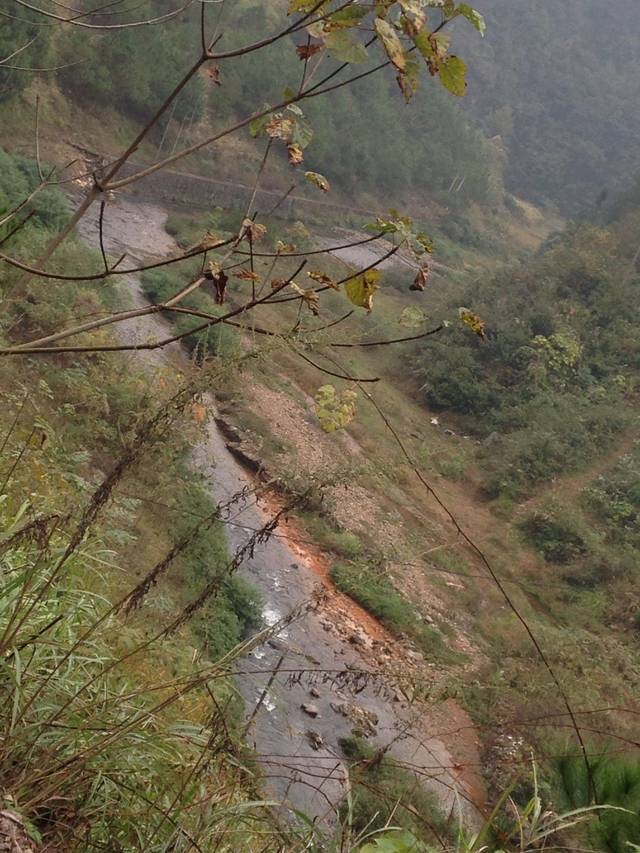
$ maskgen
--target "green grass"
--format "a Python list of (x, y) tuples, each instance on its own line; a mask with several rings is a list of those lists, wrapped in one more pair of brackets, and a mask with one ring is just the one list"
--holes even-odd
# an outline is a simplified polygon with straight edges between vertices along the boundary
[[(183, 334), (182, 343), (198, 361), (209, 355), (229, 356), (236, 352), (237, 342), (230, 328), (220, 323), (190, 334), (186, 334), (190, 329), (194, 329), (206, 322), (204, 318), (179, 314), (172, 314), (171, 319), (177, 334)], [(142, 287), (149, 300), (154, 303), (162, 302), (177, 292), (185, 283), (185, 271), (190, 280), (199, 273), (199, 266), (194, 263), (179, 270), (172, 268), (148, 271), (142, 275)], [(220, 306), (216, 304), (214, 298), (201, 287), (183, 299), (181, 303), (182, 307), (218, 317), (222, 312)]]
[(414, 605), (399, 593), (381, 568), (362, 560), (346, 563), (338, 563), (331, 569), (331, 578), (339, 589), (347, 594), (375, 616), (393, 632), (406, 636), (414, 642), (427, 659), (433, 659), (452, 664), (459, 663), (464, 659), (462, 655), (446, 646), (441, 633), (436, 628), (424, 623)]
[[(84, 358), (68, 355), (30, 359), (28, 385), (24, 380), (25, 362), (5, 360), (0, 378), (2, 465), (0, 517), (0, 782), (4, 806), (20, 814), (35, 840), (48, 849), (181, 849), (192, 838), (206, 850), (230, 843), (249, 850), (263, 812), (244, 803), (255, 796), (255, 783), (244, 767), (244, 748), (239, 735), (242, 710), (219, 657), (230, 652), (256, 621), (260, 602), (247, 584), (227, 572), (228, 557), (219, 523), (195, 534), (196, 520), (213, 513), (213, 502), (187, 464), (199, 428), (191, 412), (191, 382), (204, 381), (204, 369), (169, 403), (180, 379), (165, 374), (157, 383), (129, 357), (97, 354)], [(0, 319), (0, 337), (13, 343), (69, 325), (71, 318), (122, 307), (120, 291), (112, 285), (30, 281), (25, 287), (9, 272), (5, 284), (13, 286), (11, 303)], [(11, 251), (35, 257), (68, 212), (63, 197), (52, 190), (52, 197), (8, 245)], [(34, 166), (4, 157), (0, 174), (0, 211), (34, 183)], [(57, 252), (51, 268), (69, 273), (90, 269), (97, 258), (72, 238)], [(154, 567), (160, 567), (158, 579), (131, 614), (112, 608)], [(196, 601), (201, 605), (194, 620), (188, 606)], [(265, 817), (266, 832), (274, 827)]]
[(329, 551), (344, 559), (352, 560), (362, 556), (364, 549), (363, 543), (356, 535), (345, 530), (339, 530), (327, 519), (317, 514), (310, 512), (304, 512), (299, 515), (306, 529), (319, 547), (324, 551)]
[(455, 827), (442, 813), (433, 794), (425, 790), (422, 783), (415, 775), (387, 757), (376, 755), (376, 750), (360, 738), (353, 736), (340, 738), (339, 744), (344, 754), (350, 761), (351, 796), (341, 807), (342, 819), (354, 833), (381, 830), (389, 824), (410, 831), (415, 838), (432, 843), (443, 839), (451, 841), (455, 833)]

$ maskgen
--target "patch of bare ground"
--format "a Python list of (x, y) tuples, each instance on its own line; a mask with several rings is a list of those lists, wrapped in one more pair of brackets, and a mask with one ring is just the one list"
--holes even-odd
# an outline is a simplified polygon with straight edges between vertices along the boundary
[(522, 516), (538, 509), (546, 502), (550, 500), (561, 500), (573, 499), (592, 482), (613, 468), (620, 459), (631, 452), (640, 439), (640, 435), (637, 429), (625, 431), (608, 451), (600, 456), (594, 463), (572, 475), (564, 476), (557, 482), (553, 482), (518, 506), (518, 516)]
[[(351, 481), (324, 489), (323, 508), (338, 528), (371, 539), (374, 530), (376, 548), (385, 557), (387, 573), (397, 587), (417, 607), (427, 621), (448, 626), (448, 644), (468, 657), (463, 669), (469, 671), (480, 664), (483, 656), (465, 631), (464, 606), (451, 608), (451, 604), (467, 594), (468, 583), (453, 575), (442, 575), (427, 558), (435, 542), (460, 544), (454, 539), (451, 522), (435, 503), (425, 506), (417, 481), (399, 491), (382, 480), (368, 489), (356, 475)], [(275, 465), (275, 473), (296, 471), (302, 475), (322, 474), (337, 467), (365, 461), (366, 454), (356, 440), (345, 431), (328, 434), (321, 429), (315, 416), (313, 399), (296, 388), (294, 397), (290, 394), (252, 381), (247, 388), (251, 409), (267, 421), (272, 438), (285, 449), (267, 464)], [(366, 611), (346, 595), (337, 590), (330, 579), (331, 561), (321, 550), (309, 544), (309, 536), (294, 518), (287, 522), (288, 535), (300, 554), (306, 554), (311, 569), (320, 577), (327, 592), (327, 607), (337, 615), (337, 624), (358, 625), (375, 641), (389, 641), (406, 658), (406, 650), (400, 650), (397, 640)], [(417, 531), (421, 549), (427, 552), (426, 559), (417, 559), (413, 548), (405, 544), (409, 536)], [(434, 582), (434, 577), (444, 580), (439, 588)], [(487, 511), (487, 525), (492, 515)], [(398, 500), (391, 498), (397, 492)]]

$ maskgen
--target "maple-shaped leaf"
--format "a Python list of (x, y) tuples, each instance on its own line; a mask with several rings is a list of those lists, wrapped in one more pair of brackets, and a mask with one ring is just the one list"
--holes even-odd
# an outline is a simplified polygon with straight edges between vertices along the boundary
[(287, 144), (288, 157), (289, 163), (294, 166), (298, 165), (303, 162), (303, 152), (300, 146), (294, 143)]
[(224, 302), (226, 286), (228, 282), (228, 277), (224, 271), (220, 269), (219, 265), (216, 261), (209, 262), (209, 268), (205, 274), (205, 278), (210, 281), (211, 281), (215, 289), (215, 299), (216, 303), (222, 305)]
[(430, 268), (426, 265), (421, 265), (410, 287), (410, 291), (424, 291), (426, 285), (430, 274)]
[(319, 297), (317, 293), (312, 289), (308, 289), (303, 292), (302, 297), (303, 301), (312, 313), (317, 317), (319, 313)]
[(295, 281), (291, 281), (290, 286), (301, 298), (302, 300), (313, 314), (317, 316), (319, 313), (318, 304), (319, 306), (319, 295), (312, 289), (302, 289)]
[(220, 69), (218, 65), (214, 63), (209, 65), (206, 70), (206, 74), (208, 78), (212, 80), (214, 84), (220, 86), (221, 84), (219, 77), (220, 75)]
[(407, 57), (406, 68), (402, 71), (398, 71), (396, 78), (398, 84), (406, 102), (409, 103), (417, 90), (420, 78), (418, 61), (412, 57)]
[(345, 284), (345, 292), (352, 303), (358, 307), (361, 307), (370, 312), (372, 309), (372, 301), (373, 295), (378, 286), (378, 282), (380, 278), (380, 274), (377, 270), (373, 269), (351, 278)]
[(322, 174), (315, 172), (311, 171), (307, 171), (305, 174), (305, 179), (317, 187), (322, 191), (326, 193), (330, 190), (330, 186), (329, 182)]
[(221, 241), (219, 237), (208, 230), (198, 242), (190, 246), (185, 250), (187, 253), (200, 251), (203, 250), (208, 250), (218, 245)]
[(316, 53), (323, 49), (323, 44), (321, 43), (316, 42), (296, 46), (296, 51), (300, 60), (307, 60)]
[(483, 339), (485, 338), (485, 323), (479, 316), (467, 308), (461, 307), (458, 312), (460, 321), (470, 329), (478, 336)]
[(335, 290), (339, 290), (337, 283), (330, 277), (324, 273), (317, 271), (307, 271), (308, 277), (317, 282), (321, 284), (329, 287)]

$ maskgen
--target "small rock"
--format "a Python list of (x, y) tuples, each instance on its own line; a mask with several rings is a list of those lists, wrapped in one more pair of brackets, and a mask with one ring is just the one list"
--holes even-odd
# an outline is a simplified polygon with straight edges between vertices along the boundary
[(319, 698), (321, 694), (319, 690), (314, 686), (313, 686), (309, 689), (309, 693), (312, 697), (316, 698)]
[(314, 718), (319, 717), (319, 710), (317, 706), (312, 703), (302, 703), (300, 707), (305, 713)]

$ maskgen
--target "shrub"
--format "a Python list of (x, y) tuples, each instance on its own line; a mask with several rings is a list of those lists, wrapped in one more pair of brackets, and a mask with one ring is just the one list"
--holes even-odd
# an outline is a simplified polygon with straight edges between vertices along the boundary
[[(171, 314), (171, 321), (175, 327), (176, 333), (184, 335), (181, 340), (186, 349), (199, 361), (209, 355), (230, 355), (235, 349), (235, 338), (230, 328), (220, 323), (190, 334), (188, 332), (202, 324), (204, 320), (197, 317), (180, 314)], [(195, 275), (199, 268), (193, 265), (183, 265), (180, 272), (173, 270), (158, 269), (145, 272), (142, 277), (142, 287), (149, 300), (156, 304), (164, 301), (177, 291), (184, 282)], [(201, 287), (186, 297), (180, 304), (184, 307), (215, 316), (222, 314), (220, 306)]]
[(571, 519), (553, 511), (537, 511), (521, 522), (519, 526), (528, 542), (540, 551), (546, 560), (558, 563), (568, 563), (587, 553), (587, 544)]

